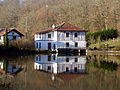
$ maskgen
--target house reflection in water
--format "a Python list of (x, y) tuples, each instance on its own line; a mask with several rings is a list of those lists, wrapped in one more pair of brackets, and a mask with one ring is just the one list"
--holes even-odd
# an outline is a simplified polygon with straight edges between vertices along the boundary
[(85, 67), (86, 63), (86, 56), (66, 56), (50, 55), (38, 55), (36, 56), (35, 57), (34, 69), (36, 70), (40, 70), (56, 74), (61, 73), (86, 73)]
[(15, 65), (11, 63), (13, 62), (9, 62), (6, 60), (2, 60), (4, 61), (0, 61), (0, 70), (1, 72), (0, 73), (4, 73), (4, 72), (12, 74), (15, 74), (21, 70), (20, 66), (19, 65)]

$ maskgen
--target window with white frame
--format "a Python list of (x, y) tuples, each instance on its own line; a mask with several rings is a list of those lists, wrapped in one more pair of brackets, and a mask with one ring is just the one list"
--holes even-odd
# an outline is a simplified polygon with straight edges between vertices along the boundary
[(74, 33), (74, 37), (77, 38), (78, 37), (78, 33)]
[(66, 33), (66, 37), (69, 37), (69, 33)]
[(69, 42), (66, 42), (66, 47), (69, 47)]
[(48, 34), (48, 38), (51, 38), (51, 34)]
[(66, 72), (69, 72), (69, 68), (67, 66), (66, 68)]
[(69, 62), (69, 58), (66, 58), (66, 62)]
[(41, 38), (41, 34), (39, 34), (39, 38)]
[(51, 66), (48, 66), (48, 70), (51, 70)]
[(76, 41), (75, 43), (75, 47), (78, 47), (78, 43)]
[(77, 67), (74, 67), (74, 72), (77, 72), (78, 71)]
[(75, 62), (78, 62), (78, 58), (75, 58)]

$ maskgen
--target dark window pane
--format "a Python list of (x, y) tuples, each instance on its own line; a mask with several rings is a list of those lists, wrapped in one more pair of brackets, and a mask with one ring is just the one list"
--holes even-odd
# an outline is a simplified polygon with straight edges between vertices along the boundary
[(69, 68), (67, 66), (66, 68), (66, 72), (69, 72)]
[(69, 47), (69, 43), (66, 43), (66, 47)]
[(69, 62), (69, 58), (66, 58), (66, 62)]
[(69, 33), (66, 33), (66, 37), (69, 37)]
[(53, 47), (55, 48), (53, 49), (56, 49), (55, 43)]
[(79, 34), (75, 33), (75, 37), (77, 37), (77, 35)]
[(16, 36), (13, 36), (13, 40), (16, 40)]
[(51, 38), (51, 34), (48, 34), (48, 38)]
[(41, 48), (41, 43), (39, 43), (39, 48)]
[(41, 34), (39, 34), (39, 38), (41, 38)]
[(77, 67), (75, 67), (74, 70), (74, 72), (77, 72)]
[(78, 62), (78, 58), (75, 58), (75, 62)]
[(48, 66), (48, 70), (51, 70), (51, 66)]
[(39, 61), (41, 61), (41, 56), (39, 56)]
[(55, 54), (53, 57), (54, 61), (55, 59)]
[(38, 43), (36, 43), (36, 48), (38, 48)]
[(50, 51), (51, 47), (51, 43), (48, 43), (48, 48)]
[(38, 61), (38, 56), (36, 56), (36, 61)]
[(48, 61), (51, 61), (51, 56), (48, 55)]
[(78, 43), (76, 41), (75, 46), (76, 47), (78, 47)]
[(39, 66), (39, 71), (40, 69), (40, 64)]

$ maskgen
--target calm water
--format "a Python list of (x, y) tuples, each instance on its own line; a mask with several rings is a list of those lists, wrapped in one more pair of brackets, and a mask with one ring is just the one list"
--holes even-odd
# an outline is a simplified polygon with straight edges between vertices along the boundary
[[(10, 90), (120, 90), (120, 56), (114, 56), (94, 55), (96, 56), (91, 55), (87, 56), (71, 55), (66, 55), (68, 56), (62, 55), (53, 54), (51, 55), (40, 55), (26, 56), (6, 57), (1, 57), (0, 60), (0, 66), (1, 70), (8, 71), (6, 72), (7, 74), (5, 78), (2, 73), (0, 76), (0, 77), (4, 77), (0, 80), (1, 83), (10, 83), (8, 87), (9, 87)], [(13, 75), (8, 75), (11, 73)]]

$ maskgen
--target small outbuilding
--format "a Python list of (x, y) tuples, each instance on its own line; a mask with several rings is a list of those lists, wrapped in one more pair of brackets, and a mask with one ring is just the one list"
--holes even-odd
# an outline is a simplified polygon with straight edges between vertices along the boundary
[[(14, 28), (9, 28), (8, 30), (7, 28), (7, 33), (8, 41), (10, 42), (21, 39), (24, 35)], [(0, 44), (4, 44), (4, 40), (6, 29), (0, 29)]]

